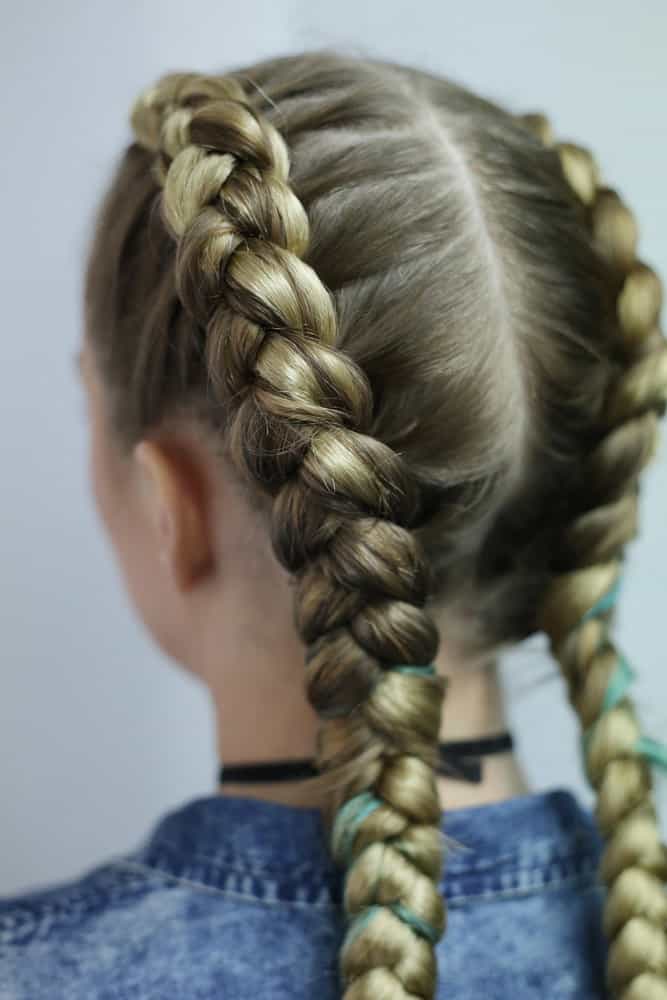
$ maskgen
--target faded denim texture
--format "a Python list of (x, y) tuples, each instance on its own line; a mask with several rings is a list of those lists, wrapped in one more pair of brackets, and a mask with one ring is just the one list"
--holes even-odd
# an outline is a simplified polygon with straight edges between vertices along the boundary
[[(340, 907), (343, 875), (328, 856), (318, 812), (252, 799), (213, 795), (192, 800), (163, 816), (138, 847), (88, 871), (75, 880), (0, 899), (0, 1000), (267, 1000), (337, 1000), (342, 996), (336, 957), (344, 929)], [(496, 803), (445, 812), (441, 829), (466, 847), (449, 852), (443, 889), (448, 900), (448, 930), (438, 946), (440, 974), (438, 997), (444, 1000), (600, 1000), (607, 996), (604, 987), (605, 944), (600, 927), (603, 889), (595, 873), (602, 845), (591, 815), (568, 789), (558, 788)]]

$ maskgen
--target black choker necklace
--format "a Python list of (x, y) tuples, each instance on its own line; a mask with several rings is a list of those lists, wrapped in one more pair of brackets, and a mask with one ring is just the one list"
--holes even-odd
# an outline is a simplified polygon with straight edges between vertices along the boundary
[[(498, 735), (471, 740), (442, 742), (438, 744), (439, 755), (438, 774), (469, 783), (482, 783), (482, 767), (481, 756), (507, 752), (513, 749), (513, 740), (510, 732), (506, 731)], [(221, 764), (219, 772), (219, 782), (266, 782), (312, 778), (320, 773), (310, 761), (297, 759), (245, 764)]]

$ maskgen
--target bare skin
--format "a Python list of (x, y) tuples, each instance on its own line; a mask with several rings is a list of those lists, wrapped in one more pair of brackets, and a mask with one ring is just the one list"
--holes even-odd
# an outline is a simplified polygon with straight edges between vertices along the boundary
[[(79, 359), (90, 427), (90, 482), (96, 505), (136, 611), (164, 653), (206, 683), (216, 708), (218, 760), (233, 763), (289, 758), (311, 758), (319, 719), (305, 698), (303, 683), (304, 647), (292, 623), (292, 596), (288, 575), (273, 554), (265, 528), (216, 461), (195, 427), (181, 425), (139, 442), (128, 459), (118, 453), (108, 421), (106, 395), (85, 337)], [(439, 672), (449, 677), (440, 740), (470, 739), (503, 731), (507, 725), (495, 666), (474, 669), (453, 659), (443, 638), (435, 663)], [(485, 758), (483, 783), (469, 784), (442, 777), (437, 780), (444, 810), (493, 802), (530, 792), (514, 753)], [(299, 782), (279, 782), (257, 785), (224, 783), (217, 787), (218, 794), (253, 797), (296, 806), (321, 805)]]

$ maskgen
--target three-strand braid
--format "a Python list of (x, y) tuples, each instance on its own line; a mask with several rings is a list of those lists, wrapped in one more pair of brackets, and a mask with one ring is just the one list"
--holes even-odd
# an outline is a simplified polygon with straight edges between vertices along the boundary
[[(373, 403), (369, 380), (355, 362), (336, 347), (337, 320), (331, 295), (305, 259), (309, 236), (308, 216), (288, 181), (290, 164), (286, 144), (267, 116), (255, 109), (239, 78), (171, 73), (137, 98), (130, 119), (138, 142), (155, 153), (154, 175), (162, 189), (161, 214), (176, 241), (176, 285), (179, 298), (202, 330), (210, 389), (229, 410), (229, 451), (242, 476), (270, 497), (271, 540), (279, 561), (295, 578), (295, 621), (307, 647), (307, 697), (322, 718), (316, 760), (328, 783), (332, 813), (340, 817), (344, 804), (355, 811), (354, 825), (333, 830), (332, 852), (347, 869), (344, 904), (351, 923), (340, 953), (346, 1000), (432, 998), (436, 990), (437, 968), (434, 947), (445, 928), (445, 904), (438, 885), (443, 863), (440, 807), (435, 771), (445, 681), (428, 668), (438, 649), (438, 631), (424, 608), (431, 581), (429, 566), (410, 527), (419, 513), (420, 496), (400, 456), (371, 435)], [(423, 669), (402, 668), (399, 664), (426, 664)]]
[(615, 190), (605, 185), (590, 153), (574, 142), (555, 143), (547, 119), (541, 114), (519, 115), (519, 120), (559, 154), (564, 175), (577, 196), (599, 250), (609, 264), (617, 303), (617, 350), (621, 373), (607, 394), (600, 441), (587, 461), (590, 507), (569, 525), (563, 542), (574, 569), (555, 578), (544, 599), (538, 618), (566, 680), (570, 700), (583, 726), (582, 748), (586, 774), (596, 793), (595, 815), (605, 843), (599, 875), (607, 888), (603, 922), (608, 941), (607, 982), (612, 995), (620, 1000), (667, 1000), (667, 849), (662, 842), (652, 794), (652, 777), (633, 704), (626, 693), (633, 674), (609, 633), (610, 616), (622, 566), (624, 546), (637, 534), (638, 476), (655, 453), (667, 396), (667, 342), (659, 327), (663, 288), (655, 272), (637, 257), (637, 227), (632, 215)]

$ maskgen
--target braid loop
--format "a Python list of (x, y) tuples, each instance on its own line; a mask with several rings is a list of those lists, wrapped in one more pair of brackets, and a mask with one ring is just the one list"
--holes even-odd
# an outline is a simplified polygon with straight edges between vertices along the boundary
[(296, 578), (294, 619), (307, 645), (307, 697), (322, 719), (316, 760), (330, 793), (333, 812), (356, 796), (374, 796), (377, 804), (360, 816), (354, 830), (334, 833), (333, 853), (348, 870), (343, 904), (351, 923), (339, 957), (348, 1000), (433, 998), (437, 975), (434, 947), (446, 927), (445, 901), (438, 885), (443, 857), (439, 797), (434, 773), (445, 683), (431, 669), (392, 669), (392, 663), (429, 664), (438, 649), (438, 631), (423, 607), (431, 581), (425, 557), (410, 529), (419, 514), (420, 494), (401, 456), (370, 434), (374, 400), (363, 370), (336, 346), (337, 322), (332, 297), (305, 259), (309, 235), (307, 214), (289, 184), (289, 156), (283, 137), (264, 115), (254, 110), (237, 78), (168, 74), (137, 98), (130, 119), (139, 142), (155, 153), (154, 176), (162, 188), (162, 217), (176, 241), (176, 288), (183, 305), (205, 332), (204, 349), (211, 388), (232, 407), (228, 449), (239, 472), (272, 499), (270, 529), (275, 555)]
[(606, 983), (617, 1000), (665, 1000), (667, 994), (667, 847), (661, 843), (650, 772), (633, 702), (626, 692), (633, 675), (608, 632), (614, 600), (604, 601), (611, 588), (617, 592), (624, 545), (637, 534), (638, 476), (655, 454), (659, 434), (658, 418), (664, 414), (667, 401), (667, 342), (659, 328), (663, 286), (654, 271), (636, 256), (638, 235), (635, 220), (616, 192), (605, 185), (590, 153), (571, 143), (555, 144), (549, 124), (543, 114), (520, 115), (520, 120), (559, 155), (564, 176), (581, 203), (598, 249), (609, 265), (617, 297), (616, 345), (621, 363), (617, 381), (610, 386), (601, 417), (604, 435), (589, 457), (590, 507), (567, 528), (565, 543), (575, 569), (554, 578), (541, 607), (539, 619), (568, 684), (569, 698), (584, 728), (582, 744), (586, 774), (597, 795), (595, 813), (605, 843), (599, 874), (607, 888), (603, 924), (609, 942)]

